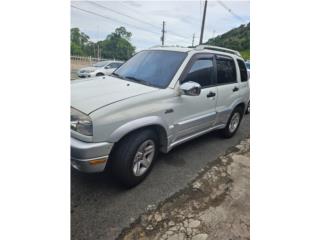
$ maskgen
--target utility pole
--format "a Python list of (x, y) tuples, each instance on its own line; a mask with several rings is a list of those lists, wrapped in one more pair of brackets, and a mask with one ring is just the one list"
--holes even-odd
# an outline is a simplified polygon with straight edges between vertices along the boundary
[(206, 13), (207, 5), (207, 0), (205, 0), (205, 2), (203, 16), (201, 30), (200, 39), (199, 44), (202, 44), (203, 38), (203, 34), (205, 22)]
[(162, 28), (162, 35), (160, 39), (161, 39), (162, 45), (163, 46), (164, 46), (165, 32), (165, 21), (163, 21)]
[(100, 52), (99, 49), (100, 51), (99, 46), (99, 42), (97, 45), (97, 57), (99, 61), (100, 57)]
[(194, 45), (195, 33), (194, 35), (193, 33), (192, 44), (192, 48)]

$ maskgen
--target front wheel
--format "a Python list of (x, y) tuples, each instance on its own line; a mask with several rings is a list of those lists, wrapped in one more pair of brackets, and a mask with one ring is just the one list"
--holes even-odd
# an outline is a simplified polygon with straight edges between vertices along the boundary
[(104, 74), (102, 73), (98, 73), (96, 74), (97, 78), (99, 76), (104, 76)]
[(158, 151), (158, 141), (157, 136), (153, 131), (149, 129), (138, 131), (130, 134), (119, 142), (116, 146), (111, 156), (112, 166), (112, 170), (113, 174), (125, 187), (129, 188), (133, 187), (137, 185), (145, 179), (151, 170), (155, 159), (157, 155)]
[(229, 138), (233, 136), (235, 134), (239, 127), (240, 123), (242, 119), (243, 113), (243, 111), (241, 107), (236, 107), (231, 114), (226, 126), (222, 131), (222, 135), (227, 138)]

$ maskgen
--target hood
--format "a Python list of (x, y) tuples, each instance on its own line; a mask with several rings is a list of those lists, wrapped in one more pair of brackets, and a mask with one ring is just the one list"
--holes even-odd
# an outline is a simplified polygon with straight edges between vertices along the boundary
[(101, 107), (136, 96), (158, 90), (157, 88), (152, 87), (124, 80), (109, 76), (99, 77), (81, 80), (72, 81), (71, 86), (71, 106), (87, 114), (88, 114)]

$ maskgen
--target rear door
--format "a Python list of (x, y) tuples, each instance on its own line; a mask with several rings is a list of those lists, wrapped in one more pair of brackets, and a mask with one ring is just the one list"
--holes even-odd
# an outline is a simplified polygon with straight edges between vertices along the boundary
[(217, 104), (216, 108), (217, 114), (217, 123), (218, 125), (226, 123), (232, 110), (233, 110), (233, 105), (236, 101), (239, 96), (239, 92), (240, 88), (237, 75), (236, 66), (235, 60), (230, 56), (215, 54), (215, 62), (217, 71), (217, 75), (215, 79), (217, 88)]
[(239, 90), (239, 94), (242, 98), (246, 99), (246, 102), (250, 101), (249, 100), (249, 74), (246, 67), (245, 62), (241, 59), (237, 59), (237, 63), (238, 63), (240, 77)]

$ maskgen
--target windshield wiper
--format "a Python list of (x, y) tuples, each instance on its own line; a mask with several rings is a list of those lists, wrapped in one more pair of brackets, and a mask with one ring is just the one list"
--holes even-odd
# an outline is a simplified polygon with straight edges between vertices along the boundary
[(121, 79), (126, 79), (124, 77), (118, 74), (113, 72), (111, 75), (115, 76)]
[(153, 85), (148, 82), (148, 81), (136, 78), (132, 76), (125, 76), (125, 79), (133, 80), (135, 82), (150, 86)]

